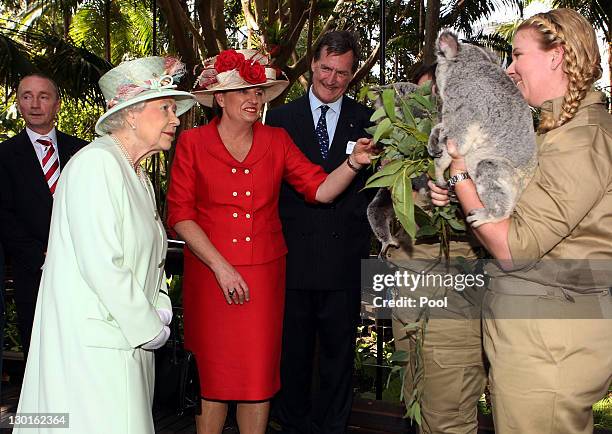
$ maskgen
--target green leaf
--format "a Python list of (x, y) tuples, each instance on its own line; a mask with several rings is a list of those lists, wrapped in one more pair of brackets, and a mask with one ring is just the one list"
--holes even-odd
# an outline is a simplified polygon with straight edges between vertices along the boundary
[(455, 218), (455, 216), (448, 211), (450, 211), (447, 207), (443, 207), (445, 208), (439, 210), (439, 215), (443, 217), (443, 218), (447, 220), (451, 220)]
[(418, 130), (428, 135), (429, 136), (431, 132), (433, 126), (431, 120), (427, 118), (423, 118), (419, 123), (417, 127)]
[(398, 150), (403, 153), (403, 154), (408, 155), (412, 152), (414, 148), (418, 143), (417, 139), (413, 136), (409, 135), (406, 135), (406, 136), (402, 141), (398, 143)]
[(415, 206), (415, 221), (418, 226), (422, 227), (427, 226), (431, 226), (432, 222), (432, 220), (431, 216), (420, 207), (416, 205)]
[(416, 127), (416, 123), (412, 109), (410, 105), (407, 101), (402, 100), (401, 104), (402, 108), (402, 113), (403, 111), (405, 121), (406, 121), (408, 126), (414, 128)]
[(405, 161), (402, 160), (396, 160), (387, 164), (378, 171), (368, 178), (367, 182), (371, 182), (375, 179), (385, 176), (397, 173), (402, 167)]
[(393, 353), (389, 359), (390, 362), (405, 362), (409, 357), (409, 353), (406, 351), (398, 350)]
[(427, 237), (435, 235), (438, 233), (438, 229), (436, 227), (428, 225), (429, 226), (423, 226), (419, 228), (416, 234), (416, 238)]
[(385, 116), (385, 109), (384, 107), (380, 107), (373, 113), (370, 119), (370, 121), (374, 122), (381, 118)]
[(364, 101), (369, 91), (369, 86), (366, 85), (362, 87), (361, 88), (358, 94), (358, 100), (360, 101)]
[(461, 231), (465, 231), (466, 229), (465, 223), (455, 218), (447, 220), (449, 224), (454, 230)]
[(394, 89), (384, 89), (382, 95), (383, 105), (388, 117), (394, 122), (396, 121), (395, 106), (395, 93)]
[(422, 107), (429, 111), (433, 111), (433, 104), (428, 99), (418, 94), (414, 93), (410, 95), (415, 101), (419, 103)]
[(394, 184), (397, 174), (388, 175), (374, 179), (370, 178), (365, 184), (364, 188), (373, 188), (390, 187)]
[(420, 427), (422, 425), (422, 421), (420, 404), (417, 402), (416, 402), (413, 404), (415, 408), (414, 415), (414, 419)]
[(388, 118), (384, 118), (378, 125), (375, 132), (373, 139), (374, 143), (377, 143), (380, 138), (385, 135), (389, 133), (392, 129), (392, 124), (390, 119)]
[(395, 214), (409, 236), (414, 238), (416, 233), (416, 227), (414, 215), (414, 204), (412, 194), (412, 188), (410, 177), (405, 175), (405, 170), (395, 179), (392, 189), (392, 197)]

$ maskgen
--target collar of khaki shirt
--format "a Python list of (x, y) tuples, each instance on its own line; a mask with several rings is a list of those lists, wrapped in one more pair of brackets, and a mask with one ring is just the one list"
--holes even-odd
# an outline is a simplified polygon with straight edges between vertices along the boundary
[[(542, 104), (541, 109), (543, 111), (552, 112), (554, 119), (559, 119), (562, 112), (562, 105), (564, 100), (564, 96), (563, 96), (550, 100), (546, 101)], [(595, 91), (591, 91), (586, 94), (584, 99), (580, 102), (579, 111), (591, 105), (606, 102), (605, 95), (601, 92)]]

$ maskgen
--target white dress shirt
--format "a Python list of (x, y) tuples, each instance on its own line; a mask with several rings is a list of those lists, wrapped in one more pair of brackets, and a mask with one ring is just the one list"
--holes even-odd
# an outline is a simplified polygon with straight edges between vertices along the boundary
[(326, 121), (330, 148), (333, 141), (334, 134), (336, 129), (341, 109), (343, 97), (342, 96), (332, 103), (322, 103), (314, 94), (311, 86), (308, 93), (311, 111), (315, 128), (317, 126), (321, 113), (320, 105), (327, 105), (329, 109), (326, 114)]
[(59, 152), (57, 142), (57, 136), (55, 127), (48, 133), (42, 135), (26, 127), (26, 131), (34, 148), (40, 164), (42, 169), (42, 162), (45, 155), (47, 151), (46, 147), (37, 141), (40, 137), (45, 137), (50, 139), (54, 148), (56, 155), (58, 155), (58, 164), (60, 164), (60, 170), (61, 168), (61, 164), (59, 158)]

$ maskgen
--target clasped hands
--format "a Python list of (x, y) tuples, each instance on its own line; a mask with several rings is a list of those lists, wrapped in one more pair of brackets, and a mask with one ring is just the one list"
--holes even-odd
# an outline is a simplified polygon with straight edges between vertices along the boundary
[[(448, 139), (446, 144), (448, 153), (452, 160), (449, 170), (451, 176), (462, 172), (466, 172), (467, 170), (463, 156), (459, 154), (456, 143), (453, 139)], [(438, 186), (431, 180), (429, 180), (428, 185), (430, 189), (430, 194), (433, 206), (447, 206), (450, 202), (449, 190)]]
[(173, 315), (172, 311), (168, 309), (156, 309), (158, 315), (161, 321), (164, 325), (161, 331), (155, 338), (148, 342), (142, 345), (141, 348), (147, 350), (154, 350), (162, 347), (166, 343), (170, 336), (170, 331), (169, 326), (171, 322)]

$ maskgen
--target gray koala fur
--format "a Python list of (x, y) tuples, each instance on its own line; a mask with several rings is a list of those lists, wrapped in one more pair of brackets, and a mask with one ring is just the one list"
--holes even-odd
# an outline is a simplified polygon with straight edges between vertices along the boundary
[(511, 214), (522, 191), (531, 178), (537, 164), (537, 154), (532, 117), (528, 106), (517, 87), (501, 67), (494, 53), (478, 46), (459, 42), (457, 36), (449, 30), (442, 30), (437, 41), (437, 58), (436, 83), (442, 106), (440, 117), (441, 122), (432, 129), (428, 146), (429, 153), (436, 158), (436, 184), (445, 187), (444, 172), (452, 162), (446, 148), (446, 138), (453, 138), (457, 143), (459, 153), (464, 156), (468, 172), (475, 184), (484, 207), (471, 212), (466, 220), (475, 228), (485, 223), (502, 220)]

